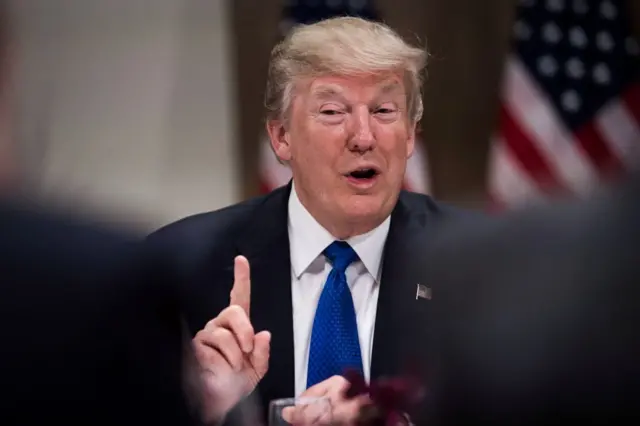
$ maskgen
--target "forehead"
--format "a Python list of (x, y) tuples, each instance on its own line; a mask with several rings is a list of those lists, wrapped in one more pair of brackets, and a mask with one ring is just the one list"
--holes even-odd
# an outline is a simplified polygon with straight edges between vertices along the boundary
[(342, 96), (346, 97), (355, 96), (371, 96), (396, 95), (401, 95), (405, 93), (404, 83), (401, 77), (396, 74), (386, 74), (384, 75), (342, 76), (325, 76), (317, 77), (309, 81), (306, 86), (308, 95), (312, 98), (328, 98)]

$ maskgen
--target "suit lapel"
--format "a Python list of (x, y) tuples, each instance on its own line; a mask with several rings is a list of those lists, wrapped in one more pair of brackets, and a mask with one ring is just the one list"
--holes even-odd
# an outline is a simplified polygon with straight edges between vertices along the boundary
[[(430, 301), (422, 298), (416, 299), (417, 284), (421, 284), (430, 287), (425, 276), (426, 269), (421, 263), (421, 257), (416, 254), (422, 251), (428, 238), (430, 222), (426, 208), (417, 210), (408, 205), (405, 195), (401, 194), (400, 198), (391, 216), (391, 224), (383, 256), (383, 267), (375, 325), (371, 374), (372, 379), (405, 372), (416, 361), (422, 362), (422, 355), (415, 352), (417, 340), (424, 340), (423, 330), (430, 325), (425, 323)], [(421, 341), (419, 345), (424, 346), (426, 342)]]
[(273, 399), (293, 396), (294, 392), (293, 316), (292, 311), (290, 254), (287, 226), (288, 210), (288, 198), (291, 187), (290, 183), (288, 186), (276, 191), (264, 200), (263, 205), (258, 207), (249, 227), (237, 244), (238, 253), (247, 257), (251, 268), (251, 320), (256, 332), (267, 330), (272, 333), (269, 370), (257, 388), (264, 405)]

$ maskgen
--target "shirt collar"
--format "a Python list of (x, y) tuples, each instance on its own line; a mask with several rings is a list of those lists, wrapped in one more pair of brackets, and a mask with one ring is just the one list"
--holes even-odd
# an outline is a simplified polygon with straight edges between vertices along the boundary
[[(292, 267), (295, 275), (298, 279), (311, 264), (322, 253), (326, 247), (337, 239), (321, 226), (302, 204), (297, 195), (294, 184), (292, 184), (288, 205), (288, 227)], [(381, 269), (382, 255), (390, 225), (390, 215), (382, 224), (367, 233), (352, 237), (346, 240), (350, 244), (369, 273), (379, 282)]]

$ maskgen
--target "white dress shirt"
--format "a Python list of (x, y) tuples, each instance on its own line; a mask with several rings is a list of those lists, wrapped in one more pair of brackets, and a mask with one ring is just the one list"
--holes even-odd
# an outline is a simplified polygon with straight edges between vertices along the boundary
[[(295, 393), (298, 397), (306, 388), (308, 359), (312, 328), (316, 309), (323, 287), (332, 267), (322, 253), (326, 247), (337, 239), (318, 223), (301, 203), (295, 191), (295, 186), (292, 186), (288, 207), (288, 229), (291, 259), (294, 347), (295, 377)], [(368, 233), (351, 238), (347, 240), (358, 256), (359, 260), (351, 264), (346, 271), (346, 278), (352, 294), (356, 315), (365, 379), (369, 382), (374, 329), (382, 264), (382, 255), (390, 224), (390, 216), (382, 224)]]

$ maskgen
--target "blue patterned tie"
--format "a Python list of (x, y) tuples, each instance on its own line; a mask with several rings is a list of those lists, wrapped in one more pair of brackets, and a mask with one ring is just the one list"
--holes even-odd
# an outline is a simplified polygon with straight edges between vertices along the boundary
[(324, 254), (331, 263), (333, 267), (327, 279), (318, 303), (313, 324), (310, 347), (307, 378), (307, 388), (334, 376), (344, 374), (345, 369), (355, 369), (362, 374), (363, 370), (355, 311), (352, 296), (346, 280), (345, 271), (350, 264), (357, 259), (357, 255), (348, 243), (337, 240), (324, 250)]

